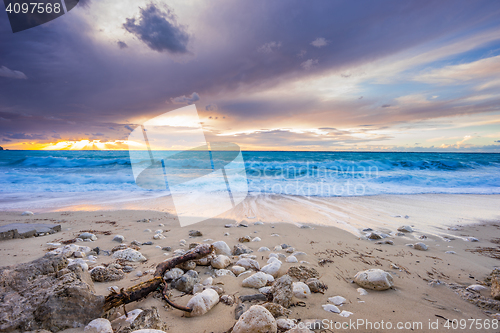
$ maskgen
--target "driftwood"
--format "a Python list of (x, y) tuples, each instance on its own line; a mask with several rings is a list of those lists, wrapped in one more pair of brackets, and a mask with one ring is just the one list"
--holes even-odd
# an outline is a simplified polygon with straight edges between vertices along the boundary
[[(164, 281), (163, 276), (167, 270), (171, 269), (180, 264), (187, 261), (199, 259), (212, 253), (213, 247), (208, 244), (201, 244), (187, 253), (186, 254), (169, 259), (157, 265), (154, 275), (155, 277), (151, 279), (133, 286), (126, 289), (121, 289), (119, 293), (114, 293), (109, 295), (105, 298), (104, 311), (108, 311), (113, 308), (133, 302), (144, 298), (157, 289), (161, 290), (161, 285)], [(166, 288), (165, 288), (163, 293), (164, 297), (170, 305), (184, 311), (188, 311), (187, 308), (173, 304), (165, 294)]]

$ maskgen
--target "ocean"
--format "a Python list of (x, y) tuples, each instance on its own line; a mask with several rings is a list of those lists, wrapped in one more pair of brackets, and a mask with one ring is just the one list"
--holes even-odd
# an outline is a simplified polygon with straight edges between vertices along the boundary
[[(249, 195), (272, 194), (317, 197), (352, 196), (370, 196), (384, 194), (414, 194), (435, 193), (458, 194), (500, 194), (500, 154), (472, 153), (431, 153), (347, 152), (276, 152), (244, 151), (243, 155), (246, 178), (241, 176), (239, 182), (245, 182), (248, 188)], [(83, 197), (97, 201), (115, 200), (128, 200), (132, 197), (165, 196), (169, 190), (149, 190), (136, 186), (128, 151), (1, 151), (0, 156), (0, 210), (20, 209), (20, 202), (41, 202), (36, 208), (43, 208), (45, 198), (51, 198), (51, 205), (57, 205), (58, 199), (61, 205), (67, 205)], [(194, 190), (205, 191), (213, 190), (214, 186), (205, 180)], [(194, 159), (188, 163), (194, 169), (199, 161)]]

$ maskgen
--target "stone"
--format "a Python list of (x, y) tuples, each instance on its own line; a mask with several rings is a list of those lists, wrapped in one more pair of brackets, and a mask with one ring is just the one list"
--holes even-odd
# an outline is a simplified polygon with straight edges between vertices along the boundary
[(413, 231), (412, 227), (407, 225), (402, 225), (404, 226), (400, 226), (397, 230), (401, 232), (409, 233), (413, 232)]
[(88, 271), (82, 269), (79, 264), (69, 265), (70, 260), (61, 254), (46, 253), (43, 257), (30, 262), (11, 266), (0, 267), (0, 327), (0, 331), (12, 331), (16, 330), (25, 331), (44, 329), (54, 332), (75, 327), (83, 327), (93, 319), (101, 317), (103, 313), (104, 297), (96, 295), (93, 283)]
[(69, 244), (62, 247), (54, 250), (47, 253), (54, 254), (61, 254), (66, 257), (70, 257), (74, 255), (75, 252), (81, 252), (85, 254), (87, 254), (91, 252), (92, 251), (90, 247), (85, 246), (81, 246), (74, 244)]
[(281, 251), (282, 249), (281, 245), (278, 245), (274, 247), (273, 250), (276, 251)]
[(282, 306), (276, 303), (268, 302), (261, 305), (264, 307), (273, 315), (273, 317), (277, 318), (281, 316), (285, 316), (289, 314), (291, 312)]
[(246, 270), (244, 267), (238, 265), (234, 265), (231, 267), (231, 271), (237, 276), (242, 273)]
[(329, 297), (328, 300), (330, 302), (337, 306), (339, 306), (345, 303), (346, 303), (347, 300), (344, 297), (340, 296), (335, 296), (333, 297)]
[(288, 270), (287, 274), (293, 278), (294, 278), (300, 281), (305, 281), (311, 278), (317, 278), (319, 277), (319, 273), (313, 268), (308, 268), (304, 266), (298, 266), (300, 267), (293, 266), (288, 269)]
[(148, 246), (153, 245), (153, 242), (151, 241), (146, 241), (148, 242), (144, 242), (140, 245), (143, 245)]
[(269, 258), (267, 262), (267, 264), (273, 263), (274, 262), (278, 262), (276, 263), (282, 264), (282, 263), (278, 258), (277, 256), (273, 256)]
[(29, 211), (25, 211), (20, 215), (25, 216), (33, 216), (34, 214), (33, 212)]
[(112, 241), (117, 241), (115, 242), (123, 243), (125, 239), (125, 237), (121, 235), (115, 235)]
[(251, 237), (247, 235), (248, 236), (241, 237), (239, 238), (239, 242), (242, 243), (249, 242), (253, 239)]
[(89, 333), (113, 333), (113, 330), (111, 324), (107, 319), (102, 318), (93, 319), (90, 323), (85, 326), (84, 331), (84, 332)]
[(252, 250), (246, 246), (242, 244), (238, 244), (233, 247), (233, 255), (238, 255), (251, 253), (254, 251)]
[(295, 252), (295, 249), (293, 247), (289, 247), (284, 251), (287, 253), (293, 254), (291, 253)]
[(366, 237), (369, 239), (374, 240), (378, 240), (383, 238), (378, 234), (373, 232), (369, 233)]
[(188, 293), (192, 293), (194, 285), (199, 282), (198, 272), (192, 270), (187, 271), (184, 275), (177, 279), (172, 282), (172, 287), (182, 292)]
[(242, 281), (242, 285), (243, 287), (254, 288), (258, 289), (262, 287), (266, 286), (269, 280), (268, 274), (267, 274), (263, 272), (258, 272), (246, 278)]
[(316, 278), (310, 278), (305, 282), (306, 284), (309, 288), (312, 293), (324, 293), (328, 288), (328, 286)]
[(229, 257), (225, 255), (219, 255), (217, 256), (211, 260), (211, 266), (217, 269), (223, 269), (227, 267), (231, 264), (231, 261)]
[(259, 288), (258, 291), (263, 294), (267, 296), (271, 296), (272, 298), (272, 294), (271, 291), (272, 287), (270, 286), (264, 286), (266, 287)]
[(261, 240), (261, 238), (260, 237), (256, 237), (252, 239), (252, 242), (260, 242)]
[(165, 246), (167, 247), (162, 247), (162, 251), (167, 251), (168, 252), (172, 251), (172, 248), (169, 246)]
[(269, 264), (268, 264), (261, 268), (261, 272), (267, 273), (267, 274), (271, 275), (276, 278), (278, 275), (279, 271), (281, 267), (281, 262), (273, 262)]
[(332, 304), (325, 304), (327, 305), (322, 305), (322, 307), (325, 311), (335, 313), (339, 313), (341, 312), (338, 307)]
[(80, 238), (84, 240), (89, 239), (93, 241), (97, 240), (97, 239), (96, 235), (88, 232), (84, 232), (79, 235), (79, 239)]
[(26, 238), (36, 236), (43, 234), (53, 234), (61, 231), (61, 225), (43, 224), (21, 223), (12, 223), (0, 227), (0, 240), (3, 240), (19, 238)]
[(421, 242), (414, 244), (413, 247), (414, 249), (422, 251), (427, 251), (428, 249), (427, 245)]
[(225, 304), (229, 306), (231, 306), (233, 305), (235, 301), (234, 296), (228, 295), (224, 295), (220, 297), (220, 301), (221, 301)]
[(116, 259), (122, 259), (127, 261), (136, 262), (142, 262), (147, 260), (139, 251), (129, 248), (123, 250), (119, 250), (113, 253), (112, 257)]
[(148, 332), (161, 332), (167, 330), (168, 326), (162, 321), (159, 315), (157, 307), (151, 307), (151, 309), (146, 309), (144, 310), (138, 309), (128, 312), (128, 317), (122, 316), (115, 320), (111, 324), (114, 329), (115, 333)]
[(362, 296), (368, 295), (368, 293), (365, 289), (361, 288), (357, 288), (357, 291), (361, 297)]
[(285, 261), (288, 263), (297, 263), (298, 261), (296, 257), (292, 255), (288, 257), (287, 257)]
[(472, 284), (474, 285), (469, 285), (466, 289), (466, 290), (471, 291), (479, 292), (483, 290), (484, 290), (488, 289), (484, 286), (476, 284)]
[(359, 272), (355, 275), (354, 280), (355, 283), (364, 288), (375, 290), (385, 290), (390, 289), (393, 285), (393, 278), (390, 273), (384, 271), (380, 269), (371, 269)]
[(156, 233), (153, 237), (154, 240), (160, 240), (165, 238), (165, 236), (159, 233)]
[(189, 232), (189, 236), (192, 237), (199, 237), (203, 236), (202, 232), (198, 230), (190, 230)]
[(271, 250), (267, 247), (261, 247), (256, 251), (261, 252), (266, 252)]
[(209, 277), (207, 278), (201, 282), (203, 284), (201, 285), (208, 286), (213, 284), (213, 278), (211, 277)]
[(164, 277), (167, 282), (178, 279), (179, 278), (184, 274), (184, 271), (182, 269), (178, 268), (173, 268), (165, 273)]
[(279, 319), (275, 322), (277, 322), (277, 325), (278, 329), (283, 330), (287, 330), (291, 329), (296, 325), (296, 321), (292, 319)]
[(292, 303), (293, 292), (292, 285), (292, 278), (288, 275), (283, 275), (275, 281), (271, 288), (271, 292), (273, 296), (273, 302), (281, 305), (286, 308), (289, 308)]
[(226, 276), (231, 276), (236, 277), (234, 273), (227, 269), (217, 269), (219, 270), (215, 270), (215, 274), (217, 277)]
[(277, 325), (275, 319), (269, 311), (262, 306), (258, 305), (253, 305), (244, 313), (241, 316), (234, 326), (232, 332), (233, 333), (277, 333)]
[(214, 249), (215, 254), (220, 255), (222, 255), (231, 256), (232, 254), (230, 247), (228, 246), (226, 242), (222, 241), (219, 241), (215, 242), (211, 245), (215, 248)]
[(260, 270), (260, 266), (258, 262), (256, 260), (245, 258), (241, 258), (243, 259), (239, 259), (236, 263), (236, 265), (243, 267), (246, 269), (249, 269)]
[(187, 261), (182, 263), (178, 265), (177, 266), (177, 267), (182, 269), (186, 271), (190, 270), (194, 270), (196, 267), (196, 262), (193, 260), (189, 260)]
[(308, 286), (303, 282), (294, 282), (292, 285), (293, 291), (293, 295), (298, 298), (307, 298), (310, 294), (311, 296), (311, 292)]
[(198, 259), (194, 260), (197, 266), (207, 266), (211, 264), (212, 259), (216, 258), (215, 257), (211, 255)]
[(198, 316), (202, 315), (206, 313), (216, 305), (219, 301), (219, 294), (215, 290), (208, 288), (202, 292), (197, 294), (188, 301), (187, 307), (192, 309), (191, 316)]
[(120, 269), (113, 265), (108, 265), (107, 267), (101, 266), (97, 266), (93, 268), (90, 272), (93, 281), (98, 282), (105, 282), (116, 281), (120, 280), (124, 278), (124, 273), (122, 269)]
[(342, 312), (338, 314), (343, 317), (348, 317), (354, 313), (344, 310), (342, 311), (340, 311)]

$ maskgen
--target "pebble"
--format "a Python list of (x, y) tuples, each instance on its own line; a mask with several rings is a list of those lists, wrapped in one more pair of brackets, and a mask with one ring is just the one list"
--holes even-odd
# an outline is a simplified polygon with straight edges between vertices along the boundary
[(143, 275), (142, 271), (137, 271), (135, 275), (138, 277), (144, 276)]
[(59, 243), (45, 243), (49, 246), (54, 246), (55, 247), (60, 246), (63, 244)]
[(227, 224), (223, 227), (228, 228), (230, 228), (234, 225), (228, 224)]
[(231, 264), (231, 261), (229, 257), (225, 255), (218, 255), (210, 261), (212, 266), (213, 267), (217, 269), (223, 269), (227, 267)]
[(152, 241), (148, 241), (143, 243), (141, 244), (143, 245), (147, 245), (145, 246), (149, 245), (153, 245), (153, 242)]
[(117, 235), (111, 240), (113, 241), (120, 242), (118, 243), (123, 243), (125, 239), (125, 237), (121, 235)]
[(251, 253), (254, 251), (252, 250), (246, 246), (242, 244), (238, 244), (233, 247), (233, 255), (238, 255)]
[(225, 276), (229, 275), (230, 276), (236, 277), (234, 273), (227, 269), (217, 269), (219, 270), (215, 270), (215, 275), (218, 277)]
[(338, 307), (332, 304), (324, 304), (326, 305), (322, 305), (322, 307), (325, 311), (334, 313), (338, 313), (342, 312), (338, 309)]
[(134, 268), (131, 266), (125, 265), (127, 266), (123, 266), (122, 270), (126, 273), (128, 273), (132, 271), (133, 271)]
[(232, 333), (277, 333), (277, 324), (275, 319), (272, 315), (267, 309), (262, 306), (258, 305), (253, 305), (244, 313), (241, 316), (232, 329)]
[(465, 241), (474, 242), (479, 242), (479, 239), (478, 239), (474, 237), (467, 237), (466, 236)]
[(163, 233), (163, 230), (161, 229), (159, 229), (155, 231), (155, 234), (159, 234)]
[(98, 240), (97, 239), (96, 235), (88, 232), (84, 232), (79, 235), (79, 238), (83, 239), (84, 241), (88, 239), (92, 241)]
[(328, 301), (332, 303), (337, 306), (344, 304), (347, 300), (344, 297), (340, 296), (336, 296), (328, 298)]
[(484, 286), (476, 284), (474, 284), (469, 286), (465, 289), (475, 291), (477, 292), (481, 292), (479, 291), (484, 290), (488, 289)]
[(152, 231), (149, 229), (145, 229), (144, 232), (146, 232), (150, 233)]
[(296, 251), (291, 255), (296, 256), (305, 256), (306, 254), (305, 252), (297, 251)]
[(241, 243), (249, 242), (253, 239), (251, 237), (247, 235), (248, 236), (240, 237), (238, 241)]
[(360, 286), (366, 288), (376, 290), (387, 290), (393, 286), (393, 278), (390, 273), (384, 271), (380, 269), (370, 269), (364, 271), (358, 272), (354, 277), (354, 282)]
[(293, 291), (293, 295), (297, 298), (307, 298), (311, 293), (310, 288), (303, 282), (294, 282), (292, 285)]
[(219, 294), (215, 290), (208, 288), (192, 297), (187, 304), (187, 307), (192, 309), (192, 312), (189, 314), (193, 316), (198, 316), (202, 315), (206, 313), (216, 305), (219, 301)]
[(288, 263), (297, 263), (298, 261), (296, 257), (292, 255), (288, 257), (287, 257), (285, 261)]
[(414, 244), (413, 248), (417, 250), (423, 251), (427, 251), (428, 249), (427, 245), (421, 242)]
[(233, 305), (235, 301), (233, 296), (228, 295), (224, 295), (220, 297), (220, 300), (227, 305), (231, 306)]
[(189, 236), (192, 237), (201, 237), (203, 235), (201, 231), (197, 230), (190, 230), (189, 232)]
[(140, 252), (133, 249), (127, 248), (129, 249), (120, 250), (113, 253), (112, 257), (116, 259), (121, 259), (129, 261), (136, 262), (140, 261), (140, 262), (148, 260), (140, 253)]
[(172, 248), (169, 246), (165, 246), (167, 247), (162, 247), (163, 252), (164, 251), (168, 251), (168, 252), (172, 251)]
[(456, 254), (456, 252), (454, 251), (446, 251), (445, 254)]
[(309, 288), (312, 293), (323, 293), (328, 289), (327, 285), (326, 285), (316, 278), (309, 278), (305, 283)]
[(179, 241), (179, 245), (181, 246), (185, 246), (187, 244), (186, 240), (182, 239), (180, 240)]
[(145, 218), (140, 220), (136, 221), (138, 222), (149, 223), (151, 222), (151, 219), (147, 219)]
[(96, 266), (89, 272), (93, 281), (98, 282), (105, 282), (121, 280), (124, 276), (124, 272), (119, 265), (111, 264), (106, 267), (102, 266)]
[(293, 328), (296, 324), (296, 320), (290, 319), (279, 319), (275, 322), (277, 323), (277, 327), (281, 330), (288, 330)]
[(160, 223), (159, 226), (162, 227), (165, 225), (162, 223)]
[(377, 240), (382, 239), (382, 238), (383, 237), (378, 234), (374, 232), (369, 233), (366, 237), (369, 239), (373, 240)]
[(256, 251), (261, 252), (266, 252), (271, 250), (267, 247), (261, 247)]
[(207, 286), (212, 285), (213, 283), (213, 278), (211, 277), (209, 277), (207, 278), (201, 282), (202, 285)]
[(196, 268), (196, 262), (194, 260), (190, 260), (185, 262), (184, 262), (178, 265), (178, 267), (184, 270), (192, 270)]
[(277, 303), (286, 308), (290, 307), (292, 303), (293, 292), (292, 279), (289, 275), (283, 275), (275, 281), (271, 289), (271, 292), (273, 296), (273, 302)]
[(164, 277), (166, 281), (170, 281), (175, 280), (181, 277), (184, 273), (184, 272), (182, 269), (178, 268), (173, 268), (165, 273)]
[(278, 245), (274, 247), (274, 251), (281, 251), (282, 249), (283, 248), (279, 245)]
[(261, 238), (257, 237), (256, 237), (252, 239), (252, 242), (260, 242), (261, 240)]
[(160, 233), (156, 233), (153, 237), (154, 240), (160, 240), (165, 238), (165, 236), (164, 235)]
[(84, 331), (84, 332), (89, 333), (113, 333), (113, 330), (110, 321), (106, 319), (102, 318), (98, 318), (93, 320), (85, 326)]
[(256, 222), (255, 221), (254, 225), (263, 225), (264, 223), (260, 221)]
[(267, 285), (267, 283), (270, 279), (271, 276), (263, 272), (258, 272), (246, 278), (242, 281), (242, 285), (243, 287), (254, 288), (258, 289)]
[(30, 211), (25, 211), (20, 215), (25, 216), (30, 216), (34, 215), (34, 213)]
[(260, 270), (260, 264), (255, 260), (247, 258), (241, 258), (243, 259), (239, 259), (236, 263), (236, 265), (244, 267), (246, 269), (251, 269)]
[(400, 226), (397, 230), (401, 232), (404, 232), (409, 233), (413, 232), (413, 231), (412, 227), (407, 225), (402, 225), (404, 226)]
[(231, 271), (237, 276), (242, 273), (246, 270), (244, 267), (238, 265), (234, 265), (231, 267)]
[(198, 274), (197, 272), (193, 270), (189, 270), (183, 275), (179, 278), (173, 281), (172, 283), (172, 287), (182, 292), (188, 293), (192, 293), (194, 285), (199, 282)]
[(285, 252), (288, 253), (292, 253), (296, 250), (292, 247), (288, 247)]
[(223, 234), (225, 235), (223, 236), (227, 236), (231, 235), (227, 232)]
[(343, 317), (348, 317), (354, 313), (347, 311), (343, 310), (339, 315)]
[(365, 289), (361, 288), (357, 288), (357, 292), (361, 295), (359, 296), (363, 296), (368, 295), (368, 293)]
[(120, 288), (117, 286), (111, 286), (107, 288), (108, 290), (109, 291), (114, 293), (118, 293), (120, 292)]
[(277, 277), (278, 274), (281, 267), (281, 263), (279, 260), (268, 264), (261, 268), (261, 272), (263, 272), (273, 276), (273, 277)]
[(224, 255), (229, 256), (232, 254), (231, 251), (230, 247), (228, 246), (226, 242), (222, 241), (216, 241), (218, 242), (214, 242), (212, 245), (214, 248), (215, 253), (219, 255)]
[(271, 293), (271, 291), (272, 287), (270, 286), (264, 286), (266, 287), (262, 287), (258, 289), (259, 292), (265, 295), (270, 295)]

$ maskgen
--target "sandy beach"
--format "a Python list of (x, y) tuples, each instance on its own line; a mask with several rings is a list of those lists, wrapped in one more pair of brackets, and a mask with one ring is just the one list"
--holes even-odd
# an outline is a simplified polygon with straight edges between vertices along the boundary
[[(318, 319), (339, 322), (362, 320), (366, 322), (417, 323), (413, 332), (448, 331), (444, 326), (446, 320), (497, 319), (499, 310), (477, 306), (461, 297), (451, 287), (484, 284), (484, 280), (499, 263), (498, 259), (473, 251), (478, 248), (495, 248), (498, 257), (498, 243), (500, 235), (499, 196), (484, 196), (425, 195), (421, 196), (385, 196), (354, 198), (329, 198), (329, 208), (349, 224), (330, 220), (325, 215), (312, 222), (324, 211), (318, 208), (315, 215), (310, 215), (311, 203), (301, 205), (298, 200), (281, 198), (281, 205), (291, 207), (288, 214), (294, 217), (293, 221), (285, 221), (279, 216), (272, 217), (268, 207), (262, 204), (267, 201), (248, 198), (235, 212), (181, 229), (173, 214), (149, 210), (62, 211), (38, 213), (32, 216), (22, 216), (20, 211), (0, 212), (0, 226), (12, 223), (43, 223), (60, 224), (63, 230), (55, 234), (26, 239), (13, 239), (0, 242), (1, 266), (28, 262), (41, 256), (54, 247), (46, 243), (58, 243), (75, 238), (81, 233), (89, 230), (97, 236), (97, 241), (77, 243), (107, 251), (119, 244), (111, 240), (116, 235), (124, 235), (126, 245), (135, 240), (141, 243), (152, 241), (152, 245), (141, 245), (139, 250), (148, 261), (129, 263), (135, 269), (119, 281), (94, 283), (97, 294), (108, 295), (110, 286), (128, 287), (151, 278), (147, 271), (155, 268), (158, 263), (173, 256), (173, 251), (188, 248), (190, 243), (211, 243), (222, 240), (232, 248), (243, 236), (258, 237), (262, 240), (245, 243), (253, 252), (261, 267), (265, 265), (271, 252), (289, 254), (285, 250), (273, 251), (276, 245), (286, 244), (305, 254), (297, 254), (298, 263), (283, 262), (278, 275), (285, 274), (291, 266), (303, 266), (317, 270), (320, 280), (329, 287), (324, 293), (314, 293), (303, 299), (305, 307), (291, 307), (287, 317), (293, 319)], [(151, 295), (144, 300), (127, 305), (127, 311), (154, 306), (158, 308), (162, 319), (169, 327), (168, 332), (227, 332), (235, 323), (235, 305), (229, 306), (221, 302), (203, 316), (189, 318), (181, 311), (169, 307), (161, 298)], [(393, 288), (383, 291), (368, 290), (368, 295), (360, 295), (353, 280), (356, 272), (376, 268), (389, 272), (394, 280)], [(241, 287), (241, 282), (247, 275), (238, 277), (229, 276), (215, 277), (213, 284), (224, 288), (224, 294), (237, 296), (255, 294), (257, 289)], [(352, 312), (348, 319), (322, 309), (332, 296), (342, 296), (348, 300), (339, 309)], [(369, 224), (374, 231), (387, 234), (393, 244), (377, 244), (377, 240), (367, 240), (360, 228), (367, 228)], [(89, 268), (114, 262), (112, 256), (98, 255), (94, 262), (87, 261)], [(173, 290), (171, 299), (184, 306), (192, 296)], [(211, 266), (196, 266), (201, 279), (215, 275)], [(408, 224), (415, 230), (411, 233), (397, 234), (397, 227)], [(357, 326), (357, 332), (383, 332), (388, 330)], [(407, 245), (422, 242), (428, 246), (428, 251), (420, 251)], [(157, 229), (163, 230), (164, 239), (152, 240)], [(189, 230), (201, 231), (202, 237), (189, 237)], [(488, 299), (491, 291), (487, 286), (480, 294)], [(429, 328), (429, 322), (439, 322), (439, 330)], [(466, 332), (499, 331), (470, 328)], [(258, 252), (260, 247), (267, 247), (272, 251)], [(83, 331), (82, 327), (67, 331)], [(179, 245), (183, 238), (188, 245)], [(161, 250), (169, 245), (171, 251)], [(137, 222), (145, 218), (151, 222)], [(231, 257), (233, 265), (238, 257)], [(479, 241), (468, 241), (472, 236)], [(139, 271), (144, 274), (140, 277), (136, 276)], [(237, 226), (240, 222), (248, 227)]]

